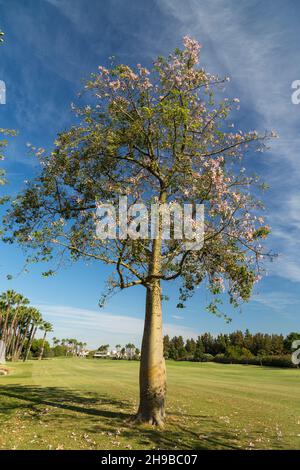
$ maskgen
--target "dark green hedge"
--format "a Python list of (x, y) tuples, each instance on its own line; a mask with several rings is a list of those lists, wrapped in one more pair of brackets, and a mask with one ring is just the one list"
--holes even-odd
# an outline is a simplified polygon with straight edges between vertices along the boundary
[(213, 361), (218, 363), (231, 364), (242, 364), (257, 365), (275, 367), (296, 368), (297, 366), (291, 362), (291, 355), (269, 356), (265, 356), (249, 358), (244, 357), (238, 358), (232, 358), (228, 357), (223, 354), (219, 354), (214, 357)]

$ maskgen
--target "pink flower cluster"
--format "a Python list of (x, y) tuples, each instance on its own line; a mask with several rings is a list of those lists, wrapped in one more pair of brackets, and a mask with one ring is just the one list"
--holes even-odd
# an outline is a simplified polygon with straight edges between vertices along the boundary
[(193, 64), (197, 64), (199, 61), (199, 54), (201, 47), (202, 47), (200, 43), (193, 39), (188, 36), (184, 36), (183, 39), (183, 43), (192, 60)]

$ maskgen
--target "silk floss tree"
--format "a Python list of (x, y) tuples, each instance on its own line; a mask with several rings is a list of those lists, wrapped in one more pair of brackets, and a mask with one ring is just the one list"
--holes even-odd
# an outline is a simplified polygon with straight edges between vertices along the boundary
[[(42, 149), (35, 150), (41, 166), (40, 174), (14, 200), (6, 218), (6, 241), (16, 241), (30, 250), (34, 249), (33, 260), (56, 261), (68, 257), (74, 261), (85, 259), (112, 265), (112, 272), (104, 298), (113, 292), (135, 286), (145, 287), (146, 307), (140, 366), (140, 402), (136, 417), (137, 421), (161, 425), (165, 418), (166, 373), (163, 352), (162, 313), (162, 283), (175, 281), (179, 288), (179, 307), (183, 307), (185, 302), (204, 280), (214, 299), (207, 308), (214, 313), (219, 314), (219, 305), (226, 292), (233, 307), (249, 299), (254, 283), (261, 277), (264, 255), (261, 240), (268, 235), (269, 229), (260, 214), (262, 207), (256, 196), (260, 184), (256, 176), (247, 176), (240, 162), (247, 152), (264, 149), (266, 141), (273, 133), (260, 135), (256, 132), (232, 131), (229, 115), (238, 105), (238, 99), (226, 99), (216, 102), (214, 90), (224, 86), (226, 80), (210, 74), (198, 65), (200, 46), (197, 41), (184, 36), (182, 50), (177, 49), (166, 58), (159, 57), (150, 71), (140, 65), (133, 69), (126, 65), (111, 64), (111, 68), (100, 67), (98, 72), (92, 75), (85, 88), (90, 100), (89, 105), (74, 109), (80, 123), (58, 135), (53, 151), (49, 154)], [(140, 227), (132, 214), (131, 221), (136, 231), (136, 237), (99, 238), (95, 232), (97, 206), (104, 201), (117, 204), (120, 197), (127, 195), (128, 205), (141, 201), (150, 209), (150, 204), (203, 204), (205, 208), (204, 237), (202, 246), (199, 250), (187, 249), (185, 237), (164, 239), (160, 216), (155, 239), (139, 237)], [(44, 274), (49, 275), (55, 272), (54, 267)]]

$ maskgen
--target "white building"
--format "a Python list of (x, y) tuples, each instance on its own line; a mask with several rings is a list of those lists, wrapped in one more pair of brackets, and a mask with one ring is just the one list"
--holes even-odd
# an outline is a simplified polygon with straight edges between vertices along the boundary
[(98, 351), (94, 353), (93, 358), (106, 358), (110, 357), (110, 352), (108, 351)]

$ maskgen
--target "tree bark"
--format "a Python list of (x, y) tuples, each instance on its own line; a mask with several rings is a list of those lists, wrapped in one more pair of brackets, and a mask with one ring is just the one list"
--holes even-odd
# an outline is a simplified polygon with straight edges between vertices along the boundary
[[(162, 229), (160, 217), (158, 228), (158, 235), (153, 241), (151, 257), (149, 261), (149, 270), (148, 281), (146, 285), (147, 291), (146, 298), (145, 319), (141, 353), (140, 372), (140, 402), (136, 420), (140, 422), (161, 426), (164, 421), (165, 415), (166, 371), (163, 350), (162, 309), (160, 278), (161, 272)], [(166, 193), (162, 192), (160, 196), (160, 203), (166, 203)]]
[(159, 281), (155, 281), (153, 285), (147, 288), (145, 321), (141, 355), (140, 370), (140, 402), (136, 421), (160, 426), (163, 424), (165, 416), (166, 373), (165, 362), (163, 352), (162, 310), (161, 305), (161, 291)]

